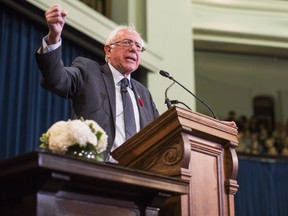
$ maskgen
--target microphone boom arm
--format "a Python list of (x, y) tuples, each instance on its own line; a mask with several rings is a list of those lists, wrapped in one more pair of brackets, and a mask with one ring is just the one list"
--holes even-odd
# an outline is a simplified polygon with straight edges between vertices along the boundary
[(172, 86), (173, 85), (175, 84), (175, 80), (173, 83), (169, 85), (167, 89), (165, 91), (165, 104), (167, 104), (168, 109), (171, 108), (171, 102), (167, 96), (167, 93), (168, 91)]
[[(161, 69), (159, 73), (161, 74), (161, 75), (170, 79), (174, 81), (173, 82), (168, 88), (170, 88), (175, 82), (183, 88), (192, 95), (203, 104), (208, 108), (211, 113), (213, 117), (213, 118), (218, 119), (217, 115), (214, 112), (207, 103), (202, 100), (194, 94), (188, 89), (180, 83), (173, 78), (168, 72), (162, 70)], [(166, 88), (165, 94), (167, 93), (167, 89)]]
[(202, 103), (209, 109), (212, 114), (213, 118), (218, 119), (218, 118), (217, 116), (207, 103), (202, 100), (198, 97), (185, 87), (177, 81), (172, 77), (170, 79), (172, 80), (182, 87), (191, 94)]

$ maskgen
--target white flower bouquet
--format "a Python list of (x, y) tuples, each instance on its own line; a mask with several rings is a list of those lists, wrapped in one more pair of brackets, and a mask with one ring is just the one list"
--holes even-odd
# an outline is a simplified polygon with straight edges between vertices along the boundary
[(58, 153), (63, 154), (68, 153), (88, 158), (95, 159), (99, 161), (103, 161), (103, 156), (101, 153), (106, 149), (108, 137), (106, 133), (95, 121), (91, 120), (82, 120), (77, 120), (59, 121), (54, 124), (49, 128), (47, 132), (42, 134), (40, 138), (41, 143), (40, 148), (47, 148), (54, 153)]

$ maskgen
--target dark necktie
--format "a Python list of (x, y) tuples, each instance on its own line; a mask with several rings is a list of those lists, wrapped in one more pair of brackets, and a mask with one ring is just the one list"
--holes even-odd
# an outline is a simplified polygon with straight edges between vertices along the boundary
[(121, 81), (121, 92), (123, 104), (124, 122), (125, 128), (125, 132), (126, 140), (127, 140), (133, 135), (136, 133), (136, 129), (135, 116), (134, 114), (132, 102), (130, 96), (128, 92), (129, 81), (127, 78), (123, 78)]

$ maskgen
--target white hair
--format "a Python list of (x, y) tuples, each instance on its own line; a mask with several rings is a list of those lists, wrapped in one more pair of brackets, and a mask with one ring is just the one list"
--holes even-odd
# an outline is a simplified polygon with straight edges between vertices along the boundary
[(105, 45), (108, 45), (116, 41), (115, 40), (115, 39), (121, 31), (125, 30), (129, 30), (134, 32), (138, 34), (141, 40), (142, 45), (143, 47), (145, 46), (144, 41), (139, 33), (138, 33), (133, 25), (121, 25), (117, 27), (109, 34), (109, 35), (105, 43)]

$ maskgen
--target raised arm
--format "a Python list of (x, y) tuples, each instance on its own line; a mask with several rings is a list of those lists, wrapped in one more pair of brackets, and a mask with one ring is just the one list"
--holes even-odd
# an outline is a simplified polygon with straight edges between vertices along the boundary
[(52, 44), (56, 44), (60, 39), (64, 25), (65, 25), (65, 19), (67, 15), (67, 12), (61, 8), (62, 7), (58, 4), (55, 4), (55, 5), (51, 7), (46, 11), (45, 16), (49, 30), (48, 37), (48, 45)]

